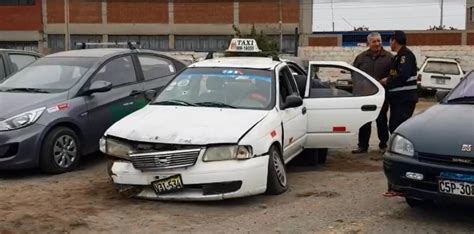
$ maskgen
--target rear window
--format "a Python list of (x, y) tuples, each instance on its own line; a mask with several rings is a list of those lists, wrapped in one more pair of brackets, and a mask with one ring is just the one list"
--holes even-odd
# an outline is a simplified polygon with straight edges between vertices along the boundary
[(437, 73), (447, 75), (460, 75), (460, 71), (458, 67), (457, 63), (448, 62), (434, 61), (429, 61), (425, 67), (424, 72), (431, 73)]

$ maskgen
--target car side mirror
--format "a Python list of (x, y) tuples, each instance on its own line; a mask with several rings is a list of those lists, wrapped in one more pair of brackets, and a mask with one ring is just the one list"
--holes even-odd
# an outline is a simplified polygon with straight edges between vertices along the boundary
[(94, 93), (101, 93), (110, 91), (112, 88), (112, 84), (111, 82), (98, 80), (99, 81), (95, 81), (85, 93), (86, 95), (90, 95)]
[(145, 97), (148, 101), (152, 101), (156, 98), (157, 92), (156, 90), (146, 90), (145, 93)]
[(449, 91), (447, 90), (437, 90), (435, 95), (438, 102), (441, 102), (449, 93)]
[(299, 96), (297, 94), (293, 94), (288, 96), (287, 95), (285, 102), (282, 107), (283, 111), (285, 109), (291, 108), (298, 107), (302, 105), (303, 105), (303, 99)]

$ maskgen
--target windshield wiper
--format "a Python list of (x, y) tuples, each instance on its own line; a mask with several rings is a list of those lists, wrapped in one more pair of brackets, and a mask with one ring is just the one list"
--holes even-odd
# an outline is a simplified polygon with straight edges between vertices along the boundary
[(229, 108), (233, 108), (233, 109), (237, 108), (237, 107), (223, 103), (219, 102), (199, 102), (201, 103), (197, 103), (195, 104), (199, 106), (212, 107), (218, 107)]
[(460, 97), (448, 100), (447, 103), (474, 103), (474, 96), (462, 96), (464, 97)]
[(5, 89), (1, 89), (2, 92), (20, 92), (37, 93), (50, 93), (50, 92), (44, 89), (32, 88), (7, 88)]
[(151, 105), (173, 105), (190, 106), (196, 106), (195, 104), (187, 102), (188, 101), (178, 100), (173, 99), (173, 100), (162, 101), (151, 103)]

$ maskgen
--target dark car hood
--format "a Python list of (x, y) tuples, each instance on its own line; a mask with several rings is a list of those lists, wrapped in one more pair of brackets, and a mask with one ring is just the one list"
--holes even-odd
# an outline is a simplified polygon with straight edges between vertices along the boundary
[(474, 148), (469, 152), (462, 152), (463, 145), (474, 145), (474, 105), (463, 105), (439, 104), (407, 121), (395, 131), (410, 140), (414, 145), (415, 151), (420, 152), (442, 155), (457, 156), (470, 156), (474, 157)]
[(67, 93), (52, 93), (48, 94), (38, 93), (12, 92), (0, 92), (0, 119), (5, 119), (21, 113), (39, 108), (46, 107), (49, 105), (55, 104), (59, 102), (67, 100)]

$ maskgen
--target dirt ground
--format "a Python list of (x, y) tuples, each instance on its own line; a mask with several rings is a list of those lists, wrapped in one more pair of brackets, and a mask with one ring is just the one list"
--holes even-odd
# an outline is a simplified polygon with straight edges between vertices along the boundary
[[(402, 198), (386, 198), (382, 196), (386, 189), (386, 182), (382, 170), (381, 156), (375, 149), (367, 155), (355, 156), (350, 154), (350, 148), (330, 151), (327, 164), (316, 167), (299, 166), (297, 162), (289, 165), (288, 172), (290, 188), (286, 193), (276, 196), (260, 196), (216, 202), (161, 202), (122, 198), (115, 192), (106, 175), (105, 162), (100, 155), (91, 156), (84, 160), (80, 170), (70, 173), (55, 176), (43, 175), (34, 170), (14, 172), (0, 172), (0, 233), (112, 233), (213, 232), (222, 233), (244, 232), (259, 233), (275, 232), (292, 233), (414, 233), (422, 232), (435, 233), (474, 232), (474, 227), (472, 207), (461, 205), (445, 204), (419, 209), (409, 208)], [(417, 111), (425, 109), (434, 103), (424, 101), (419, 103)], [(372, 137), (373, 146), (377, 145), (376, 136)]]

